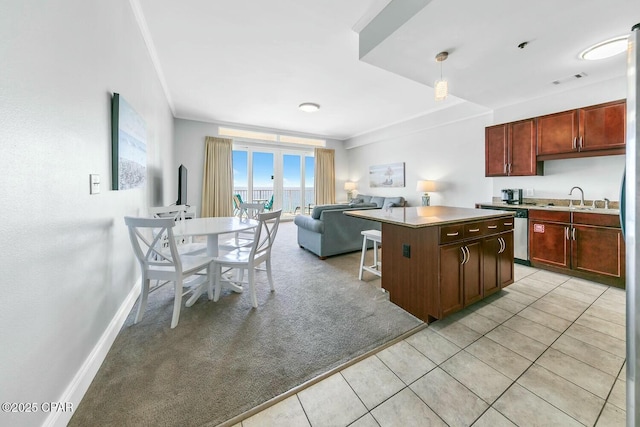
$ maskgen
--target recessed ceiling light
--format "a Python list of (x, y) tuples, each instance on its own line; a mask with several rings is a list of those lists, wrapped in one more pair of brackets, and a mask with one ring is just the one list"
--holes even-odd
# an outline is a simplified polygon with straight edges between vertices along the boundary
[(319, 110), (320, 109), (320, 105), (315, 103), (303, 103), (299, 105), (299, 109), (305, 112), (315, 112)]
[(586, 60), (596, 60), (608, 58), (626, 51), (628, 43), (628, 36), (620, 36), (596, 44), (586, 49), (580, 53), (579, 57)]

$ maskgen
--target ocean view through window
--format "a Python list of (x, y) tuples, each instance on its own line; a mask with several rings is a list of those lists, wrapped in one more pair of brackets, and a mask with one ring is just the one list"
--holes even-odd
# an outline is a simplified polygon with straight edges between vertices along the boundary
[(314, 159), (313, 152), (288, 150), (266, 150), (262, 147), (235, 147), (232, 158), (233, 164), (234, 194), (239, 194), (243, 201), (265, 203), (274, 197), (274, 209), (282, 209), (283, 215), (292, 217), (297, 214), (308, 213), (314, 201)]

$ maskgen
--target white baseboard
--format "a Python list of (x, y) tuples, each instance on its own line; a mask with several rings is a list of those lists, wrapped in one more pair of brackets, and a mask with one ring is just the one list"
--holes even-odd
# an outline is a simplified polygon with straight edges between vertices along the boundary
[[(137, 281), (95, 346), (80, 368), (71, 382), (59, 400), (59, 402), (70, 402), (74, 409), (77, 408), (98, 371), (137, 299), (140, 293), (140, 277)], [(74, 412), (58, 411), (52, 411), (43, 424), (44, 427), (66, 426), (69, 422)]]

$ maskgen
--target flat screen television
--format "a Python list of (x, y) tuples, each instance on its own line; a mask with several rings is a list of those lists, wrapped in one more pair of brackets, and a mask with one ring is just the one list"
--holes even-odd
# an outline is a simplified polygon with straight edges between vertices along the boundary
[(178, 169), (178, 197), (175, 205), (187, 205), (187, 169), (182, 163)]

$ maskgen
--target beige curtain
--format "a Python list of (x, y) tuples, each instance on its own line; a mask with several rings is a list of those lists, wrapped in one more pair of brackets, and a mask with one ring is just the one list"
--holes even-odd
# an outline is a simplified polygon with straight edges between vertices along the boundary
[(314, 176), (315, 186), (315, 204), (318, 205), (335, 203), (335, 150), (329, 149), (315, 148), (315, 172)]
[(201, 217), (210, 217), (233, 216), (232, 200), (233, 192), (232, 149), (232, 140), (228, 139), (213, 137), (206, 137), (205, 146), (202, 203)]

